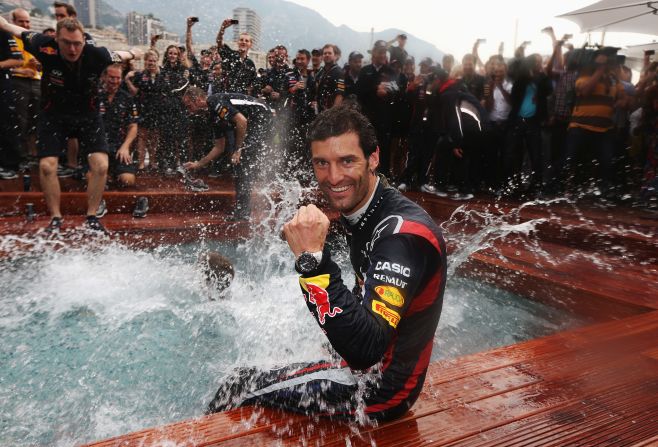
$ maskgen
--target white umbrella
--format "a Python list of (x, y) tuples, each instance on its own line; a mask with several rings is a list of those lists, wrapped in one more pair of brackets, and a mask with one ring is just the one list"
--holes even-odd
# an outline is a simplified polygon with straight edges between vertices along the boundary
[(642, 33), (654, 35), (658, 34), (658, 1), (602, 0), (580, 9), (557, 16), (574, 22), (580, 26), (582, 32), (602, 31)]
[(658, 42), (649, 43), (638, 45), (634, 45), (628, 46), (620, 52), (630, 57), (642, 58), (644, 54), (644, 51), (649, 50), (653, 50), (658, 52)]

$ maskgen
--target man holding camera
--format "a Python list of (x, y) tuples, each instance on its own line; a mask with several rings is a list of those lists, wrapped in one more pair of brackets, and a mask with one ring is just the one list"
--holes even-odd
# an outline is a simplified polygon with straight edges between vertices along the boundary
[(624, 106), (626, 100), (623, 86), (614, 75), (615, 66), (617, 62), (616, 55), (617, 48), (606, 47), (596, 51), (593, 64), (581, 71), (581, 75), (576, 81), (576, 99), (567, 133), (566, 154), (566, 165), (569, 171), (573, 171), (575, 159), (587, 152), (594, 153), (598, 163), (600, 186), (602, 197), (611, 196), (609, 189), (612, 178), (612, 172), (614, 148), (614, 128), (613, 116), (616, 108)]

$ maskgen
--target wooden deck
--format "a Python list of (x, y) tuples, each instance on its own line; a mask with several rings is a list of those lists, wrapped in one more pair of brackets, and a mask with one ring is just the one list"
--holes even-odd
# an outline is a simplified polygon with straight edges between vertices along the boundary
[[(592, 321), (588, 326), (507, 347), (432, 364), (421, 398), (407, 415), (396, 421), (376, 427), (357, 427), (265, 409), (245, 408), (141, 431), (88, 445), (101, 446), (138, 446), (161, 445), (192, 446), (261, 446), (265, 445), (398, 446), (658, 446), (658, 220), (655, 215), (631, 208), (604, 209), (560, 203), (522, 207), (516, 203), (479, 200), (463, 204), (413, 192), (408, 196), (422, 204), (439, 223), (453, 216), (447, 235), (451, 250), (461, 249), (450, 238), (452, 230), (476, 235), (483, 225), (459, 222), (459, 213), (487, 211), (511, 216), (511, 224), (534, 223), (532, 236), (514, 233), (498, 238), (490, 248), (472, 253), (458, 272), (541, 301), (565, 308)], [(158, 179), (145, 177), (134, 191), (111, 191), (104, 194), (110, 212), (102, 221), (115, 237), (138, 246), (176, 240), (193, 240), (201, 234), (224, 238), (247, 237), (250, 228), (243, 222), (226, 221), (225, 212), (232, 208), (234, 197), (229, 181), (208, 180), (212, 190), (202, 193), (185, 192), (177, 179)], [(48, 223), (41, 193), (19, 193), (20, 182), (0, 182), (0, 234), (34, 234)], [(85, 195), (74, 180), (64, 182), (64, 214), (83, 214), (85, 206)], [(148, 195), (152, 210), (145, 219), (134, 219), (129, 214), (138, 195)], [(21, 213), (26, 203), (34, 203), (39, 216), (36, 222), (27, 223)], [(82, 217), (65, 216), (70, 229), (82, 223)]]

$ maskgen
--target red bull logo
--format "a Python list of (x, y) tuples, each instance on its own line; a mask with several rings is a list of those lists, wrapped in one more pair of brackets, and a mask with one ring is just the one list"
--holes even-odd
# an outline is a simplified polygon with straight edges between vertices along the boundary
[(42, 53), (49, 55), (57, 55), (58, 53), (56, 49), (51, 47), (40, 47), (39, 50)]
[(300, 283), (305, 291), (308, 293), (307, 297), (308, 301), (316, 306), (316, 311), (318, 319), (321, 325), (324, 325), (326, 317), (334, 317), (344, 311), (341, 308), (336, 306), (332, 308), (329, 300), (329, 296), (326, 290), (330, 280), (329, 275), (326, 274), (311, 278), (300, 278)]

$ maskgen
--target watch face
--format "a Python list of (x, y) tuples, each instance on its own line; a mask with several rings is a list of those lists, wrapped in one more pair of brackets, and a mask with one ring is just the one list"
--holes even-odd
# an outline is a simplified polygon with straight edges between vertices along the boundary
[(311, 253), (307, 252), (303, 252), (297, 259), (297, 264), (299, 268), (302, 272), (308, 272), (312, 271), (317, 268), (319, 263), (315, 257)]

